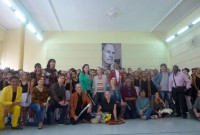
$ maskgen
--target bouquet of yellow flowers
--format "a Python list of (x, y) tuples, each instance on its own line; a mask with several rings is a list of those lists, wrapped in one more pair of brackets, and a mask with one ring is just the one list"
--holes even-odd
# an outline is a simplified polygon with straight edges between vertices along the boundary
[(111, 119), (111, 114), (107, 113), (105, 119), (106, 123), (107, 122)]
[(102, 120), (106, 122), (109, 122), (111, 118), (111, 114), (107, 113), (102, 113)]

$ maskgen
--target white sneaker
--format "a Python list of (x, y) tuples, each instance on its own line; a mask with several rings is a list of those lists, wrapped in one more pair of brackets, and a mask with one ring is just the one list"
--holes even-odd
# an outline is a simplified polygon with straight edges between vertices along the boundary
[(145, 116), (141, 116), (142, 121), (143, 120), (147, 120), (147, 117)]
[(157, 115), (153, 115), (152, 114), (151, 119), (157, 119), (158, 118)]

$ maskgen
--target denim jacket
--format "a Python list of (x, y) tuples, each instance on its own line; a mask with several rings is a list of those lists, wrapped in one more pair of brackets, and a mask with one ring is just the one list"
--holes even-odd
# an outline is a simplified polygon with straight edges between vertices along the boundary
[[(159, 73), (155, 76), (152, 78), (152, 80), (155, 86), (158, 88), (161, 82), (162, 76), (162, 72)], [(167, 72), (168, 76), (170, 76), (172, 74), (169, 72)]]

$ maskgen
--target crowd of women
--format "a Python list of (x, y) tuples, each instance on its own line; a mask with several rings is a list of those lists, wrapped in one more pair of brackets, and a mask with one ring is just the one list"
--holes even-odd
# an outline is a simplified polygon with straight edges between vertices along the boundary
[(118, 122), (125, 122), (125, 119), (131, 119), (140, 118), (143, 120), (160, 118), (173, 116), (187, 118), (187, 112), (190, 112), (191, 116), (197, 119), (200, 117), (200, 100), (198, 96), (200, 93), (200, 68), (192, 68), (192, 75), (189, 75), (190, 71), (188, 68), (184, 68), (181, 72), (176, 64), (171, 71), (167, 68), (166, 64), (161, 64), (159, 72), (157, 69), (147, 69), (143, 70), (140, 68), (134, 71), (130, 68), (120, 68), (118, 64), (114, 64), (114, 70), (106, 69), (99, 67), (95, 69), (90, 69), (88, 64), (84, 64), (81, 70), (72, 68), (66, 71), (62, 70), (56, 70), (56, 61), (50, 58), (45, 69), (42, 68), (40, 63), (36, 63), (34, 67), (34, 71), (29, 73), (22, 70), (15, 71), (9, 68), (6, 68), (0, 71), (0, 129), (4, 129), (6, 124), (12, 123), (11, 124), (12, 129), (22, 129), (22, 126), (32, 126), (36, 125), (40, 130), (43, 126), (43, 123), (50, 124), (58, 123), (59, 124), (66, 124), (69, 120), (72, 124), (76, 124), (81, 120), (87, 123), (104, 123), (108, 121), (107, 114), (111, 115), (111, 120)]

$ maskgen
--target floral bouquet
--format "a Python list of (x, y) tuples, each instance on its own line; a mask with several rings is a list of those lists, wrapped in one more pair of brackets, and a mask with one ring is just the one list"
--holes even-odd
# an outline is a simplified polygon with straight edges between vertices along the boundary
[(106, 123), (110, 121), (111, 119), (111, 114), (107, 113), (103, 113), (101, 114), (102, 116), (101, 117), (102, 121), (100, 122), (105, 123)]

